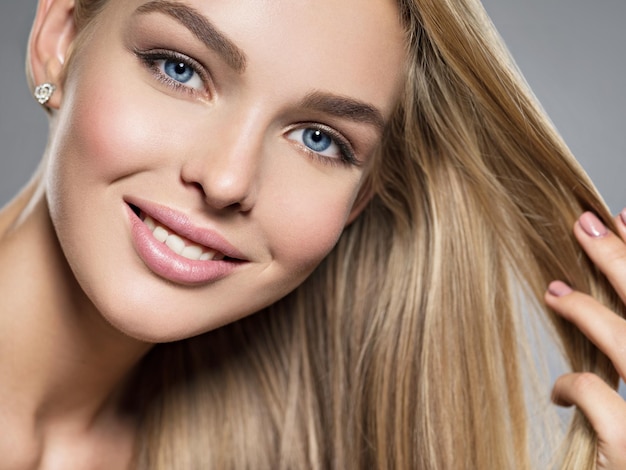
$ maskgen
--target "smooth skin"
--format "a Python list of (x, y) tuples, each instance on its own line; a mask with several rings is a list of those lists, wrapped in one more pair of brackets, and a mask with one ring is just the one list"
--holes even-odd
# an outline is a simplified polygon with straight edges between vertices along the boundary
[[(330, 251), (346, 225), (358, 215), (370, 198), (364, 183), (371, 160), (402, 89), (405, 58), (404, 35), (394, 0), (325, 1), (183, 0), (163, 9), (163, 3), (143, 0), (110, 0), (87, 34), (79, 37), (73, 21), (73, 0), (40, 0), (28, 48), (32, 84), (54, 83), (58, 88), (49, 102), (51, 136), (40, 170), (21, 194), (0, 212), (0, 427), (0, 462), (1, 469), (121, 469), (129, 466), (136, 429), (135, 419), (120, 407), (129, 375), (154, 343), (192, 337), (248, 315), (278, 300), (300, 284)], [(205, 282), (177, 282), (152, 269), (140, 255), (131, 227), (139, 222), (128, 204), (158, 205), (189, 219), (195, 231), (216, 233), (242, 253), (240, 263), (228, 275)], [(195, 26), (208, 20), (222, 36), (178, 20), (193, 17)], [(320, 131), (325, 138), (305, 140), (304, 130)], [(332, 146), (316, 146), (330, 137)]]
[[(76, 32), (71, 19), (71, 0), (41, 0), (29, 48), (33, 83), (53, 82), (60, 86), (50, 102), (53, 134), (43, 167), (26, 189), (0, 213), (0, 334), (7, 339), (0, 344), (0, 425), (11, 433), (0, 433), (0, 452), (4, 469), (125, 468), (130, 458), (134, 433), (134, 417), (123, 414), (118, 406), (127, 377), (153, 341), (177, 339), (197, 334), (244, 316), (275, 300), (300, 283), (331, 248), (345, 225), (356, 216), (368, 198), (361, 190), (366, 167), (380, 134), (375, 127), (302, 106), (302, 99), (320, 90), (372, 104), (387, 119), (400, 92), (404, 47), (393, 1), (370, 2), (365, 9), (361, 0), (301, 2), (216, 2), (187, 1), (219, 25), (247, 55), (248, 72), (235, 72), (172, 20), (161, 16), (132, 18), (136, 6), (147, 2), (110, 0), (118, 9), (105, 11), (94, 33), (77, 50), (75, 62), (65, 63)], [(130, 242), (124, 197), (129, 195), (169, 205), (191, 217), (195, 224), (220, 231), (252, 261), (235, 278), (205, 286), (176, 286), (151, 273), (136, 255)], [(554, 394), (560, 402), (577, 404), (589, 415), (602, 439), (600, 462), (607, 468), (620, 468), (622, 451), (615, 417), (626, 405), (592, 376), (566, 377), (558, 382)], [(209, 64), (213, 82), (207, 85), (208, 94), (180, 94), (155, 78), (154, 69), (137, 59), (134, 49), (175, 49)], [(610, 354), (624, 377), (626, 354), (606, 339), (611, 331), (626, 325), (591, 299), (573, 303), (581, 294), (572, 293), (559, 297), (548, 295), (547, 302), (576, 324)], [(332, 166), (302, 148), (297, 125), (312, 121), (331, 126), (352, 141), (362, 166)], [(626, 248), (616, 236), (589, 238), (576, 228), (581, 243), (619, 287), (626, 284), (618, 275), (620, 264), (605, 261), (623, 259)], [(174, 42), (160, 40), (160, 31), (168, 31)], [(302, 238), (311, 241), (304, 250)]]
[[(561, 376), (556, 382), (553, 389), (553, 401), (560, 406), (577, 406), (586, 415), (598, 436), (598, 447), (597, 468), (604, 470), (623, 470), (626, 466), (626, 403), (617, 392), (595, 374), (589, 373), (572, 373)], [(550, 285), (545, 297), (546, 303), (558, 314), (575, 325), (601, 350), (610, 358), (621, 378), (626, 380), (626, 321), (592, 297), (574, 290), (561, 281), (554, 281)], [(626, 302), (626, 270), (624, 264), (626, 260), (626, 208), (615, 220), (618, 232), (614, 233), (608, 230), (594, 214), (588, 212), (581, 215), (574, 228), (574, 234), (585, 251), (611, 282), (622, 301)]]

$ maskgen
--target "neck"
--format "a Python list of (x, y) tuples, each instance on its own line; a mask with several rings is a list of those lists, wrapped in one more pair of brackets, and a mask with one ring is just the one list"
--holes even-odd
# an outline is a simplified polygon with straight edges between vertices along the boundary
[(106, 323), (77, 283), (62, 253), (49, 216), (45, 198), (40, 188), (39, 178), (35, 178), (22, 193), (0, 212), (0, 296), (3, 300), (0, 304), (0, 399), (15, 418), (28, 421), (39, 429), (61, 425), (74, 428), (88, 429), (100, 420), (120, 413), (124, 385), (141, 357), (149, 350), (151, 346), (126, 336)]

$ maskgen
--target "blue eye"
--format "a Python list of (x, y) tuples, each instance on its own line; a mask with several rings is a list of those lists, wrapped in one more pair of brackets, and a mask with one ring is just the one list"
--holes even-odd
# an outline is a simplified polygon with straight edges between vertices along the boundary
[(193, 96), (200, 96), (195, 92), (200, 92), (203, 94), (209, 94), (211, 80), (209, 74), (203, 65), (191, 57), (176, 51), (164, 49), (140, 50), (135, 48), (134, 52), (143, 64), (154, 75), (156, 79), (168, 86), (173, 88), (178, 91), (191, 92)]
[(320, 130), (308, 128), (304, 129), (302, 135), (303, 143), (312, 150), (316, 152), (324, 152), (334, 144), (333, 139), (329, 136)]
[[(166, 53), (157, 52), (148, 54), (144, 53), (138, 53), (142, 60), (159, 75), (161, 79), (168, 81), (173, 85), (194, 89), (202, 92), (206, 87), (203, 79), (196, 66), (191, 63), (191, 59), (187, 59), (176, 57), (162, 57)], [(161, 57), (156, 56), (158, 53)]]
[(344, 159), (347, 153), (346, 149), (347, 145), (343, 143), (338, 143), (336, 138), (329, 133), (317, 128), (311, 127), (302, 128), (296, 129), (288, 133), (287, 138), (296, 142), (313, 152), (329, 158)]
[(205, 85), (202, 78), (195, 68), (190, 64), (178, 58), (161, 58), (153, 61), (154, 67), (162, 74), (164, 79), (173, 80), (177, 84), (201, 91), (205, 89)]
[(177, 81), (182, 83), (186, 83), (190, 81), (194, 76), (195, 72), (190, 66), (180, 61), (166, 60), (163, 65), (164, 72), (170, 77)]

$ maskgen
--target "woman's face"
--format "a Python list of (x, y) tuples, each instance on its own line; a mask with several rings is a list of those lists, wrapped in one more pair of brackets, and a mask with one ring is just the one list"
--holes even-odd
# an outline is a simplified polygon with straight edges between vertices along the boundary
[(198, 334), (252, 313), (284, 296), (301, 283), (333, 247), (349, 219), (358, 211), (354, 206), (368, 165), (403, 85), (404, 38), (393, 0), (318, 0), (314, 1), (188, 0), (178, 2), (110, 0), (71, 61), (50, 149), (47, 189), (50, 211), (63, 251), (82, 289), (110, 324), (132, 336), (149, 341), (174, 340)]

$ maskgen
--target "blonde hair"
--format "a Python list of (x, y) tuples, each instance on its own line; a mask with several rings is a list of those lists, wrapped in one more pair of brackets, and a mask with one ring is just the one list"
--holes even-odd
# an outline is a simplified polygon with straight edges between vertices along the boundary
[[(381, 469), (532, 468), (522, 355), (518, 346), (525, 334), (515, 298), (522, 288), (553, 324), (572, 369), (594, 371), (615, 386), (618, 378), (610, 363), (578, 331), (541, 306), (548, 281), (562, 279), (619, 310), (613, 289), (578, 247), (570, 229), (582, 210), (593, 210), (611, 226), (611, 217), (592, 185), (560, 139), (520, 77), (478, 0), (399, 0), (400, 12), (407, 31), (408, 62), (406, 89), (384, 137), (369, 181), (376, 194), (362, 215), (345, 232), (334, 250), (302, 286), (270, 307), (250, 317), (193, 339), (156, 346), (139, 367), (129, 406), (141, 413), (136, 459), (137, 469), (206, 469), (374, 468)], [(559, 466), (566, 469), (595, 469), (595, 435), (585, 419), (579, 413), (573, 420)], [(76, 0), (77, 23), (82, 29), (105, 2)]]

